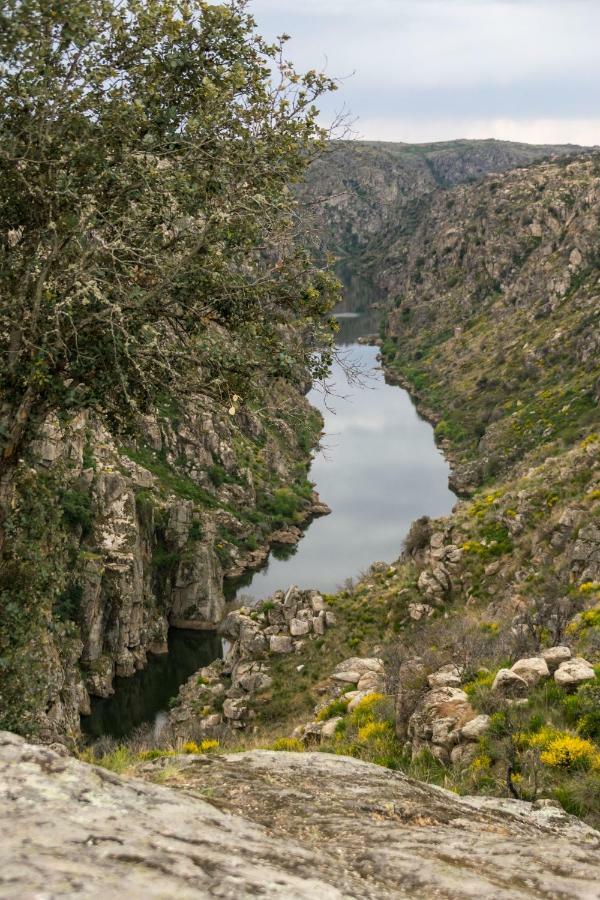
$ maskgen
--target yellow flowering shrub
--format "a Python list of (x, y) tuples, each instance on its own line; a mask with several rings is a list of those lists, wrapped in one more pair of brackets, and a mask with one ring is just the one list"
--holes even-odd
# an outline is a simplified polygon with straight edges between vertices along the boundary
[(193, 741), (189, 741), (183, 744), (182, 748), (182, 752), (188, 754), (199, 754), (213, 750), (219, 747), (219, 742), (216, 740), (207, 739), (200, 742), (199, 744)]
[(587, 768), (600, 763), (600, 754), (592, 742), (574, 735), (562, 734), (550, 742), (540, 756), (541, 761), (547, 766), (571, 769), (576, 768)]
[(391, 736), (392, 732), (391, 726), (389, 722), (369, 722), (358, 729), (358, 740), (362, 743), (368, 743), (368, 742)]
[(373, 692), (361, 699), (351, 712), (351, 722), (355, 725), (360, 726), (374, 720), (377, 706), (386, 698), (381, 693)]
[(476, 756), (471, 763), (471, 770), (477, 771), (486, 770), (490, 768), (492, 764), (492, 760), (487, 754), (481, 754)]
[(303, 752), (305, 749), (303, 744), (298, 738), (279, 738), (272, 745), (271, 749), (275, 751), (292, 752)]

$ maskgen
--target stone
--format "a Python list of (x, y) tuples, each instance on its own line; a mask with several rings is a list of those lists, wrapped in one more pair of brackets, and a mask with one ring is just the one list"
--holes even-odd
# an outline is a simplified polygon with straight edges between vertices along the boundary
[(595, 670), (587, 660), (577, 657), (561, 663), (554, 673), (554, 679), (559, 686), (567, 688), (575, 688), (580, 684), (595, 678)]
[(434, 607), (423, 603), (410, 603), (408, 606), (408, 613), (410, 618), (414, 621), (419, 621), (424, 618), (428, 618), (435, 613)]
[(541, 656), (545, 660), (551, 674), (563, 663), (571, 659), (572, 654), (570, 648), (563, 646), (556, 646), (542, 651)]
[(290, 622), (289, 626), (290, 634), (295, 637), (303, 636), (310, 633), (311, 628), (311, 624), (307, 621), (302, 620), (297, 618), (293, 618)]
[(485, 714), (480, 714), (465, 724), (461, 730), (461, 738), (468, 741), (476, 741), (486, 733), (489, 728), (490, 720), (490, 716)]
[(413, 754), (417, 754), (423, 747), (432, 750), (432, 745), (436, 745), (442, 749), (438, 754), (441, 760), (449, 761), (449, 753), (453, 746), (460, 742), (462, 727), (476, 715), (465, 692), (455, 687), (440, 687), (426, 693), (416, 708), (408, 723), (408, 735), (412, 741)]
[(321, 734), (323, 738), (330, 738), (334, 736), (336, 730), (337, 724), (343, 720), (343, 716), (338, 716), (327, 720), (323, 725), (322, 729)]
[(312, 618), (312, 626), (314, 633), (320, 636), (325, 634), (326, 630), (326, 614), (323, 610), (318, 616)]
[(526, 681), (529, 687), (533, 687), (542, 680), (550, 676), (550, 672), (546, 661), (541, 657), (532, 657), (518, 660), (511, 668), (511, 672), (515, 673)]
[(458, 744), (451, 750), (450, 757), (450, 762), (455, 766), (464, 767), (470, 764), (476, 756), (478, 752), (478, 748), (476, 744), (472, 743), (466, 744)]
[(496, 674), (492, 687), (492, 691), (498, 692), (507, 697), (521, 697), (527, 694), (529, 685), (526, 680), (510, 669), (502, 668)]
[(9, 900), (76, 896), (82, 900), (111, 898), (201, 900), (212, 897), (230, 900), (260, 896), (285, 900), (378, 900), (444, 897), (454, 900), (544, 900), (597, 897), (600, 874), (600, 834), (559, 810), (503, 798), (458, 796), (439, 787), (420, 783), (380, 766), (330, 754), (255, 751), (224, 755), (184, 756), (144, 764), (134, 780), (28, 744), (4, 732), (0, 736), (0, 815), (7, 824), (0, 847), (0, 893)]
[(460, 673), (455, 664), (449, 664), (442, 667), (434, 673), (428, 676), (427, 680), (430, 688), (445, 687), (443, 686), (459, 687), (462, 681)]
[(318, 613), (325, 610), (326, 606), (325, 602), (323, 598), (320, 594), (316, 593), (311, 595), (310, 602), (311, 607), (314, 612)]
[(285, 654), (293, 652), (294, 647), (291, 639), (292, 638), (286, 635), (272, 635), (269, 640), (269, 646), (270, 652), (278, 654)]
[(357, 683), (357, 689), (362, 692), (380, 692), (384, 689), (383, 676), (373, 672), (367, 672), (363, 675), (362, 675)]
[(247, 707), (242, 699), (226, 699), (223, 705), (223, 714), (225, 718), (238, 721), (242, 719), (247, 711)]

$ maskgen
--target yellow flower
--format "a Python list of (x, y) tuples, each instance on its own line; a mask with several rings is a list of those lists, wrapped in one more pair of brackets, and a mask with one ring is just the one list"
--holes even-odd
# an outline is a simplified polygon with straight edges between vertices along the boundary
[(367, 743), (372, 740), (376, 740), (387, 737), (391, 734), (391, 728), (389, 722), (369, 722), (358, 730), (358, 740), (362, 743)]
[(545, 765), (570, 769), (575, 768), (588, 767), (595, 763), (599, 755), (597, 749), (592, 742), (573, 735), (563, 734), (551, 741), (539, 758)]

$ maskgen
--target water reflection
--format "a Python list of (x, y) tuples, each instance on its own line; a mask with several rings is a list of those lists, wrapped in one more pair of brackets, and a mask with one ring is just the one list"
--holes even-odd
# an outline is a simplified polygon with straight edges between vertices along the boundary
[(169, 654), (149, 657), (147, 667), (130, 678), (115, 678), (115, 694), (107, 699), (93, 698), (91, 715), (81, 717), (82, 730), (91, 738), (107, 735), (119, 738), (129, 734), (135, 727), (148, 722), (154, 722), (156, 734), (166, 723), (166, 711), (170, 699), (177, 694), (180, 686), (196, 671), (222, 655), (221, 639), (213, 632), (171, 630), (169, 634)]
[(338, 339), (347, 361), (370, 375), (362, 384), (347, 384), (343, 361), (335, 364), (331, 379), (334, 396), (325, 397), (315, 389), (308, 397), (321, 411), (325, 420), (323, 450), (316, 456), (311, 469), (311, 479), (316, 482), (321, 497), (333, 510), (332, 515), (315, 521), (302, 539), (296, 555), (284, 562), (271, 558), (267, 567), (255, 575), (250, 585), (239, 589), (238, 598), (257, 600), (291, 584), (304, 588), (315, 587), (327, 592), (334, 591), (347, 577), (360, 575), (375, 560), (390, 561), (398, 557), (404, 538), (412, 521), (422, 515), (438, 516), (449, 513), (456, 499), (448, 487), (449, 466), (435, 446), (431, 425), (420, 419), (407, 391), (386, 384), (377, 362), (377, 348), (352, 343), (358, 335), (372, 332), (379, 315), (376, 311), (369, 310), (363, 315), (341, 317)]

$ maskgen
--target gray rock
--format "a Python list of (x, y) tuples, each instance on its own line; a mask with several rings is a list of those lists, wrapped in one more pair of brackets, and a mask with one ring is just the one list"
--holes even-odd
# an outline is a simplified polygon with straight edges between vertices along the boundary
[(311, 627), (310, 622), (297, 618), (293, 618), (290, 622), (289, 626), (290, 634), (295, 637), (303, 636), (310, 633)]
[(549, 671), (552, 673), (564, 662), (568, 661), (572, 655), (570, 648), (563, 646), (556, 646), (542, 651), (541, 656), (546, 661)]
[(449, 664), (442, 667), (434, 673), (428, 676), (427, 680), (430, 688), (442, 687), (446, 686), (455, 687), (459, 687), (462, 679), (458, 668), (453, 664)]
[(461, 730), (461, 738), (470, 741), (476, 741), (486, 733), (489, 728), (490, 719), (489, 715), (483, 714), (477, 716), (465, 724)]
[(272, 653), (283, 654), (291, 653), (294, 650), (291, 638), (287, 635), (272, 635), (269, 640), (269, 648)]
[(498, 671), (492, 685), (492, 690), (500, 693), (507, 697), (521, 697), (527, 694), (528, 690), (528, 685), (526, 680), (510, 669), (503, 668)]
[(589, 662), (582, 658), (577, 657), (562, 663), (554, 673), (554, 679), (559, 686), (567, 688), (573, 688), (584, 682), (595, 678), (595, 671)]
[(538, 657), (531, 657), (533, 658), (520, 659), (511, 667), (511, 671), (519, 676), (527, 682), (528, 686), (533, 687), (542, 680), (550, 676), (550, 672), (545, 659)]
[[(86, 900), (109, 900), (116, 897), (191, 900), (219, 897), (225, 900), (259, 896), (289, 900), (383, 900), (438, 897), (453, 900), (519, 900), (596, 897), (600, 868), (600, 834), (554, 808), (533, 809), (532, 805), (512, 800), (461, 797), (377, 766), (328, 754), (257, 751), (218, 757), (181, 757), (146, 765), (141, 773), (147, 780), (160, 775), (164, 785), (125, 778), (22, 742), (18, 737), (0, 734), (0, 816), (7, 823), (0, 846), (0, 894), (8, 900), (76, 896)], [(171, 780), (185, 788), (182, 792), (168, 785)], [(201, 798), (218, 798), (218, 808)]]

